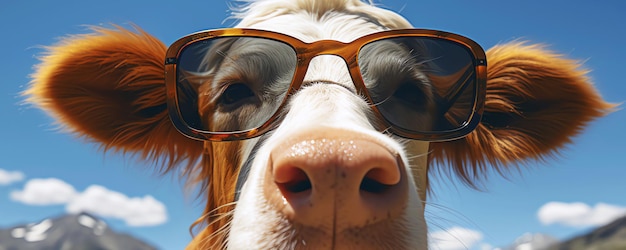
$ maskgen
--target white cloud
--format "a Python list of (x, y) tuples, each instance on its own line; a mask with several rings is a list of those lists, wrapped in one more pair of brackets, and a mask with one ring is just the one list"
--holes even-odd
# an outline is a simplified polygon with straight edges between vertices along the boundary
[(484, 250), (489, 250), (500, 249), (498, 248), (494, 248), (491, 244), (485, 243), (481, 243), (479, 249)]
[(446, 230), (429, 233), (429, 241), (430, 249), (441, 250), (463, 250), (470, 249), (475, 246), (481, 241), (483, 237), (482, 233), (477, 231), (456, 226)]
[(65, 204), (74, 198), (77, 194), (75, 189), (70, 185), (56, 178), (50, 178), (46, 179), (30, 179), (25, 185), (23, 191), (12, 191), (9, 196), (12, 200), (21, 202), (30, 205), (52, 205)]
[(47, 179), (35, 179), (29, 180), (21, 191), (12, 191), (10, 195), (11, 199), (29, 205), (66, 205), (66, 211), (70, 213), (88, 212), (101, 217), (119, 219), (125, 221), (128, 226), (152, 226), (161, 224), (167, 221), (167, 214), (165, 205), (151, 196), (147, 195), (142, 197), (129, 197), (123, 194), (98, 185), (91, 185), (82, 192), (78, 192), (69, 184), (61, 180), (53, 178)]
[(131, 226), (150, 226), (162, 224), (167, 220), (167, 215), (165, 205), (151, 196), (147, 195), (143, 197), (134, 197), (130, 198), (121, 193), (109, 190), (104, 187), (96, 185), (92, 185), (66, 205), (66, 210), (71, 213), (77, 213), (82, 211), (105, 217), (121, 219)]
[(616, 219), (626, 215), (626, 207), (622, 207), (603, 203), (599, 203), (592, 207), (584, 203), (578, 202), (571, 203), (555, 202), (548, 202), (539, 209), (537, 215), (541, 223), (545, 225), (558, 224), (569, 226), (581, 227), (590, 226), (599, 226), (604, 225)]
[(24, 179), (24, 175), (22, 172), (16, 171), (9, 171), (2, 169), (0, 169), (0, 186), (12, 184), (12, 183), (21, 181)]

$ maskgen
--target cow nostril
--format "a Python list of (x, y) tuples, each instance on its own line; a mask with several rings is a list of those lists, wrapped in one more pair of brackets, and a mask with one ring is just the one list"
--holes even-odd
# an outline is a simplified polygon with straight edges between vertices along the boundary
[(310, 180), (306, 173), (302, 169), (295, 167), (291, 167), (285, 174), (287, 175), (280, 178), (283, 180), (277, 180), (276, 183), (283, 193), (287, 192), (290, 193), (300, 193), (311, 189), (312, 185)]
[(373, 168), (367, 172), (360, 184), (360, 190), (371, 193), (382, 193), (384, 192), (399, 182), (399, 176), (396, 177), (393, 173), (390, 173), (388, 169), (382, 168)]
[(312, 188), (311, 183), (309, 179), (308, 178), (304, 180), (290, 182), (282, 184), (285, 190), (292, 193), (298, 193), (306, 191)]
[(362, 181), (360, 185), (360, 190), (371, 193), (382, 193), (389, 189), (392, 185), (387, 185), (375, 180), (371, 178), (365, 177)]

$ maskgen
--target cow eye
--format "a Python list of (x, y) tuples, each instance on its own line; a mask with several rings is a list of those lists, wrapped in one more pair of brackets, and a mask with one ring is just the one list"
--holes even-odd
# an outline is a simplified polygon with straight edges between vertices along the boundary
[(428, 102), (428, 98), (418, 84), (423, 84), (421, 83), (405, 82), (398, 87), (393, 94), (394, 99), (398, 101), (402, 104), (411, 109), (417, 111), (423, 111), (426, 107)]
[(244, 105), (248, 104), (252, 104), (257, 103), (258, 99), (254, 92), (250, 88), (247, 84), (241, 83), (234, 83), (227, 87), (219, 98), (219, 102), (222, 107), (226, 109), (231, 110), (236, 109)]

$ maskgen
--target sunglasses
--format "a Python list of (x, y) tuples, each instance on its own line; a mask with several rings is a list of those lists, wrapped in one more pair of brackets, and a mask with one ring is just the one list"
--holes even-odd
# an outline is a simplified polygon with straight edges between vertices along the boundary
[(165, 67), (168, 111), (173, 124), (183, 134), (194, 139), (214, 141), (226, 141), (247, 139), (259, 136), (277, 127), (284, 114), (284, 109), (290, 96), (309, 84), (304, 79), (311, 60), (318, 55), (334, 55), (344, 60), (355, 89), (355, 93), (367, 101), (377, 120), (375, 125), (382, 131), (387, 131), (404, 138), (429, 141), (440, 141), (457, 139), (466, 135), (476, 128), (481, 118), (485, 96), (486, 72), (486, 57), (482, 48), (475, 42), (463, 36), (441, 31), (418, 29), (391, 30), (366, 35), (348, 43), (331, 40), (324, 40), (308, 43), (287, 35), (263, 30), (231, 28), (198, 32), (179, 39), (167, 49)]

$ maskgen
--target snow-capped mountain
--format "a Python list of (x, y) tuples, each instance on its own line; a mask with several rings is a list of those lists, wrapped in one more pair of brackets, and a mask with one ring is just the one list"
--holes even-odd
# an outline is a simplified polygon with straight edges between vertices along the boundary
[(496, 249), (503, 250), (587, 250), (591, 249), (604, 250), (621, 250), (626, 249), (626, 217), (622, 217), (606, 225), (596, 228), (578, 236), (559, 242), (556, 238), (543, 234), (525, 234), (517, 239), (509, 246)]
[(39, 222), (16, 226), (5, 229), (0, 229), (0, 250), (11, 250), (15, 249), (24, 250), (44, 250), (48, 249), (61, 250), (87, 249), (108, 250), (152, 250), (156, 248), (129, 235), (117, 233), (110, 229), (105, 222), (87, 213), (80, 213), (45, 219)]
[(590, 249), (605, 250), (621, 250), (626, 249), (626, 217), (622, 217), (608, 224), (595, 229), (589, 232), (554, 245), (549, 248), (551, 250), (586, 250)]

